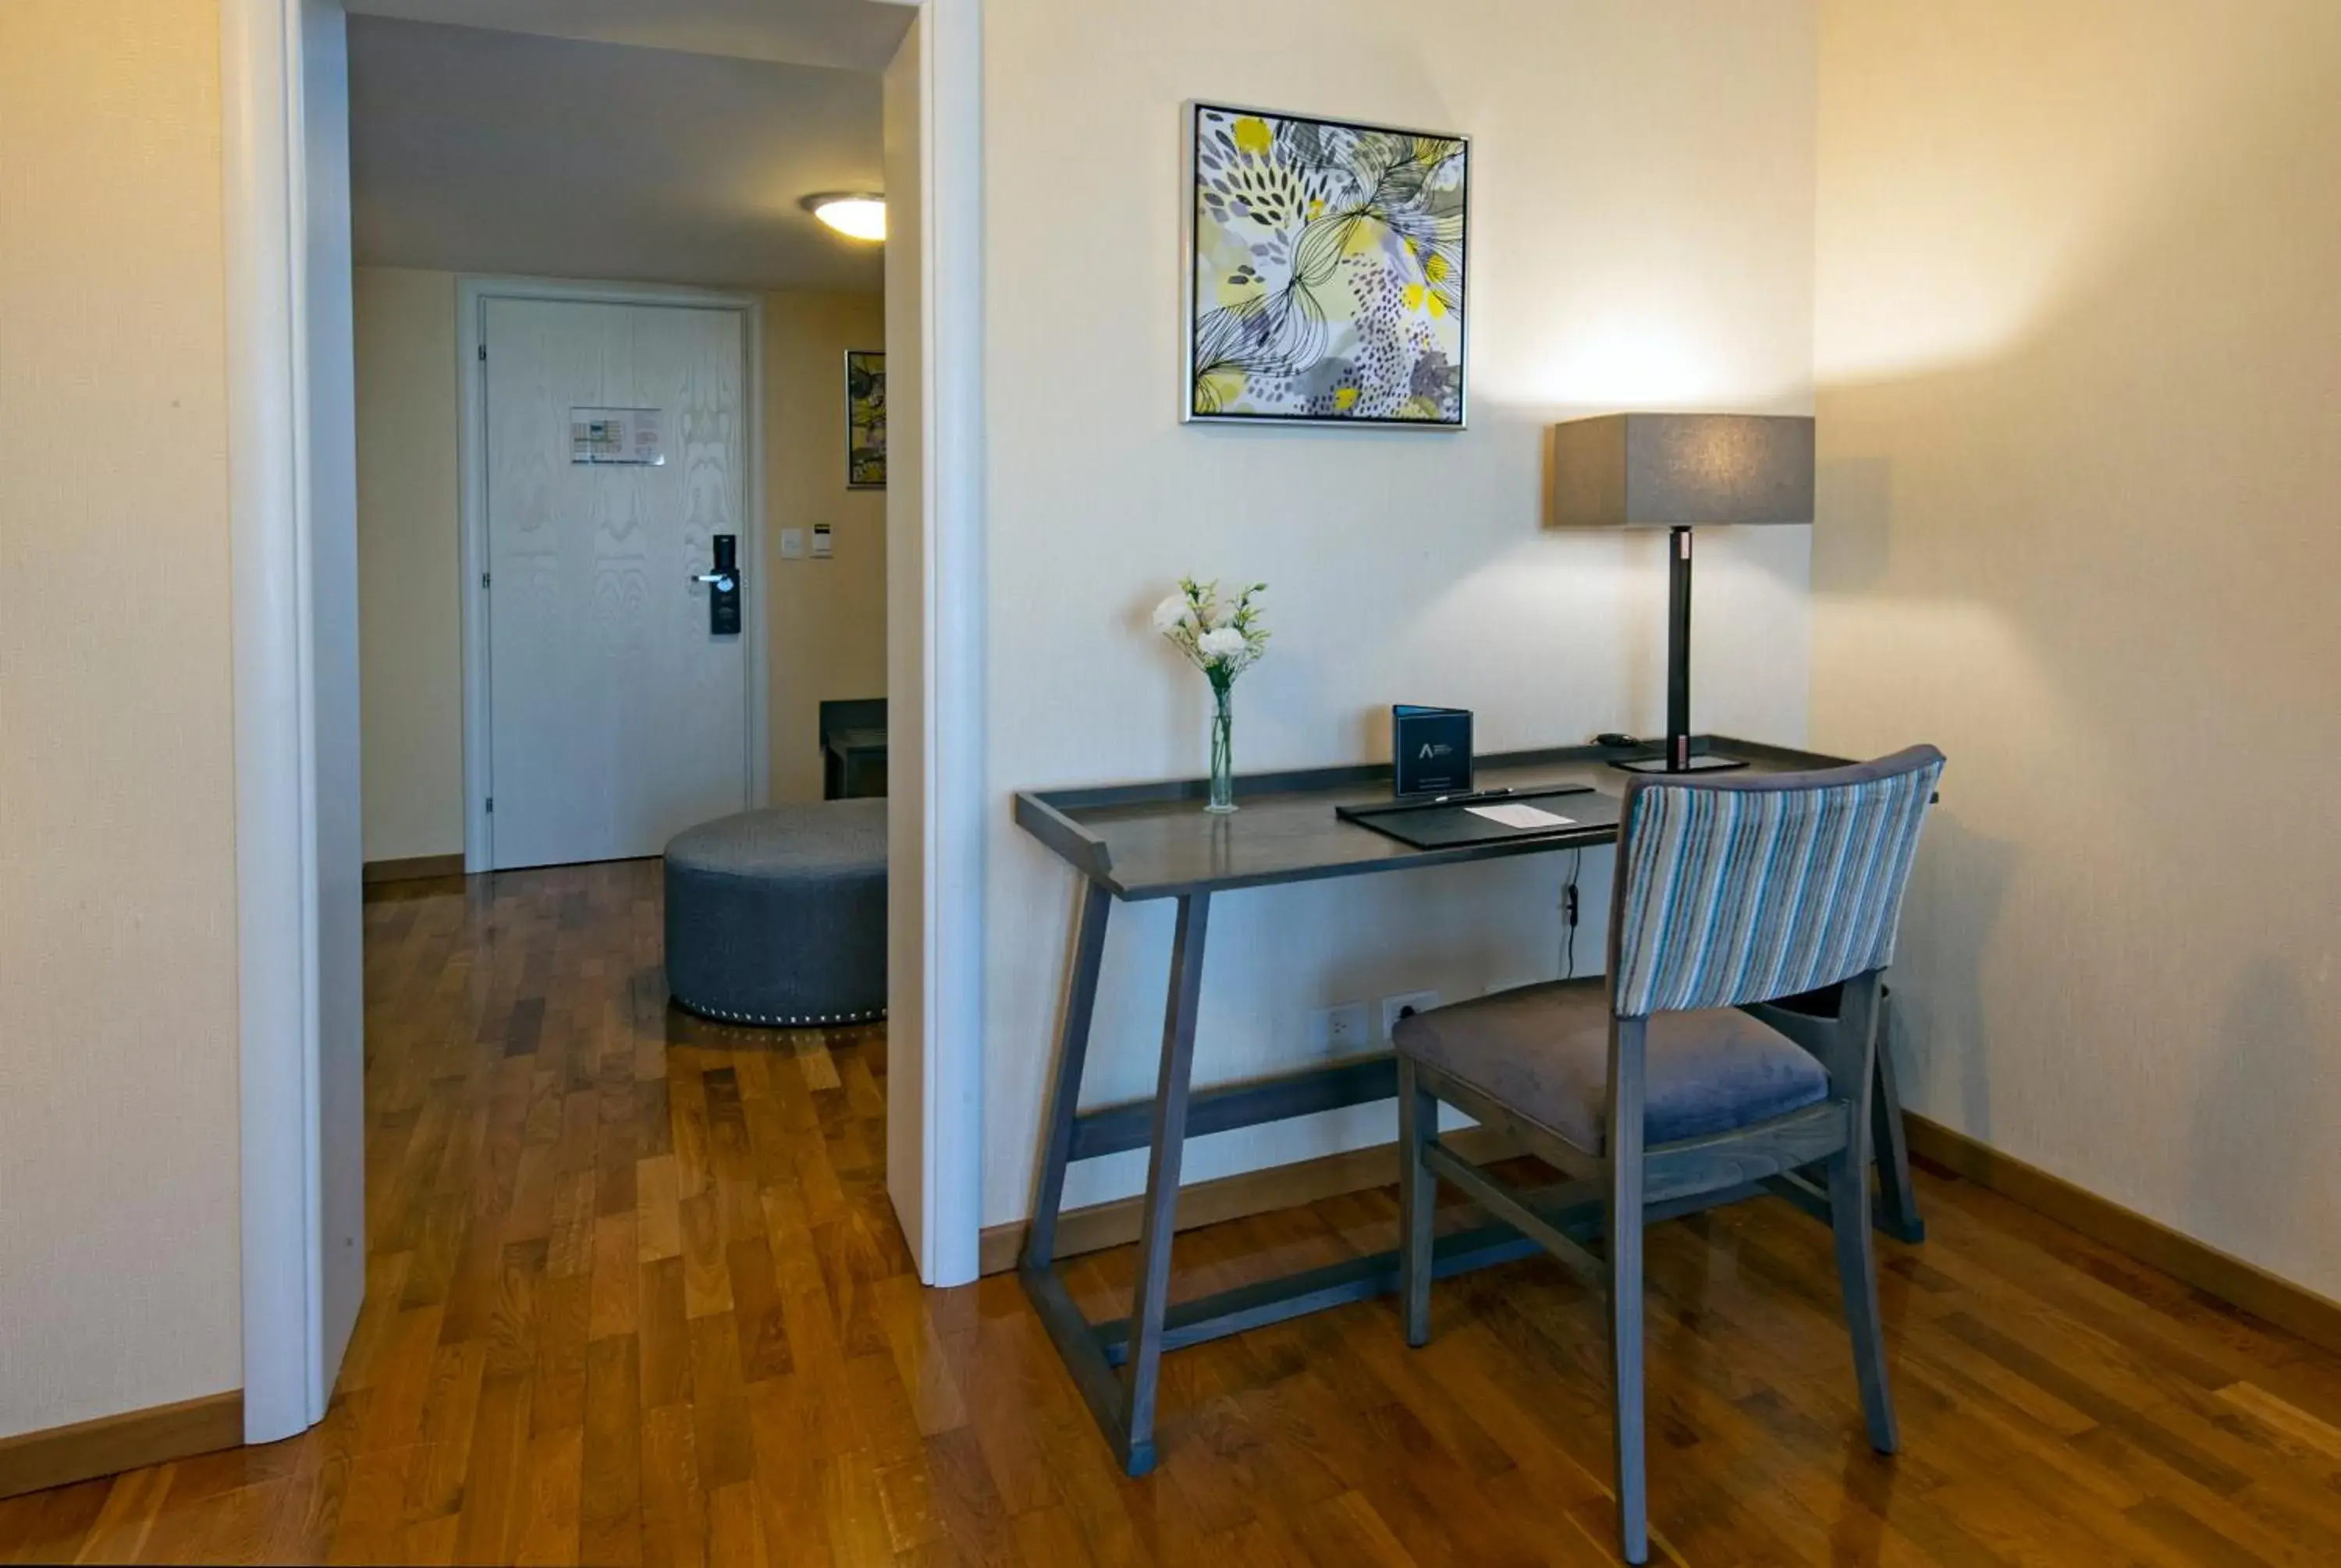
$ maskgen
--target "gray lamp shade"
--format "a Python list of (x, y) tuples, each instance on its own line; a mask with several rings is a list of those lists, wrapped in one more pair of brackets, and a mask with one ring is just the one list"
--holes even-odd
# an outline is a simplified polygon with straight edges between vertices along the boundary
[(1683, 413), (1623, 413), (1563, 422), (1553, 427), (1554, 521), (1563, 527), (1662, 527), (1810, 522), (1815, 511), (1815, 423), (1809, 417)]

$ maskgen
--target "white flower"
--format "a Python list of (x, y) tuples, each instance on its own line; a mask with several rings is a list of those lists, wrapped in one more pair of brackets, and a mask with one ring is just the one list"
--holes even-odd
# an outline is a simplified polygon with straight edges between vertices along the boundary
[(1197, 648), (1207, 658), (1225, 660), (1241, 656), (1246, 650), (1246, 640), (1242, 633), (1231, 627), (1222, 627), (1204, 632), (1198, 640)]
[(1152, 610), (1152, 622), (1157, 631), (1168, 635), (1190, 620), (1190, 608), (1184, 593), (1173, 593), (1161, 601)]

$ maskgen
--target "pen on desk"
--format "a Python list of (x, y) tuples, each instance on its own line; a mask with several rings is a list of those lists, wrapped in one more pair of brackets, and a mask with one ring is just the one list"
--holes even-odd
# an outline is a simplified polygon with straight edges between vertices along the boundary
[(1468, 792), (1453, 795), (1437, 797), (1431, 803), (1435, 805), (1461, 801), (1492, 799), (1509, 795), (1513, 792), (1509, 786), (1483, 791)]

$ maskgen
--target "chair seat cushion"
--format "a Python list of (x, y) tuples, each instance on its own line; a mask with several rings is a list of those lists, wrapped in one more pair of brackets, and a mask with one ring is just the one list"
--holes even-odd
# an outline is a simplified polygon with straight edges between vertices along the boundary
[[(1605, 1154), (1609, 1015), (1606, 982), (1599, 978), (1529, 986), (1408, 1017), (1392, 1031), (1399, 1052), (1461, 1081), (1580, 1149)], [(1818, 1103), (1828, 1096), (1828, 1076), (1817, 1059), (1786, 1037), (1735, 1008), (1655, 1014), (1647, 1024), (1644, 1138), (1647, 1146), (1730, 1131)]]

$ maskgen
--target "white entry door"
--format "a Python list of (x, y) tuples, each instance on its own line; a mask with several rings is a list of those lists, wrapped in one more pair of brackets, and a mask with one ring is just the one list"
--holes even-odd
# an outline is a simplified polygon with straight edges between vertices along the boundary
[[(678, 830), (750, 806), (748, 638), (711, 630), (709, 573), (718, 535), (732, 536), (747, 563), (745, 313), (729, 308), (487, 297), (483, 303), (487, 603), (490, 864), (502, 868), (655, 856)], [(653, 412), (663, 462), (578, 461), (572, 425), (598, 411)], [(757, 613), (761, 582), (743, 582), (742, 625)]]

